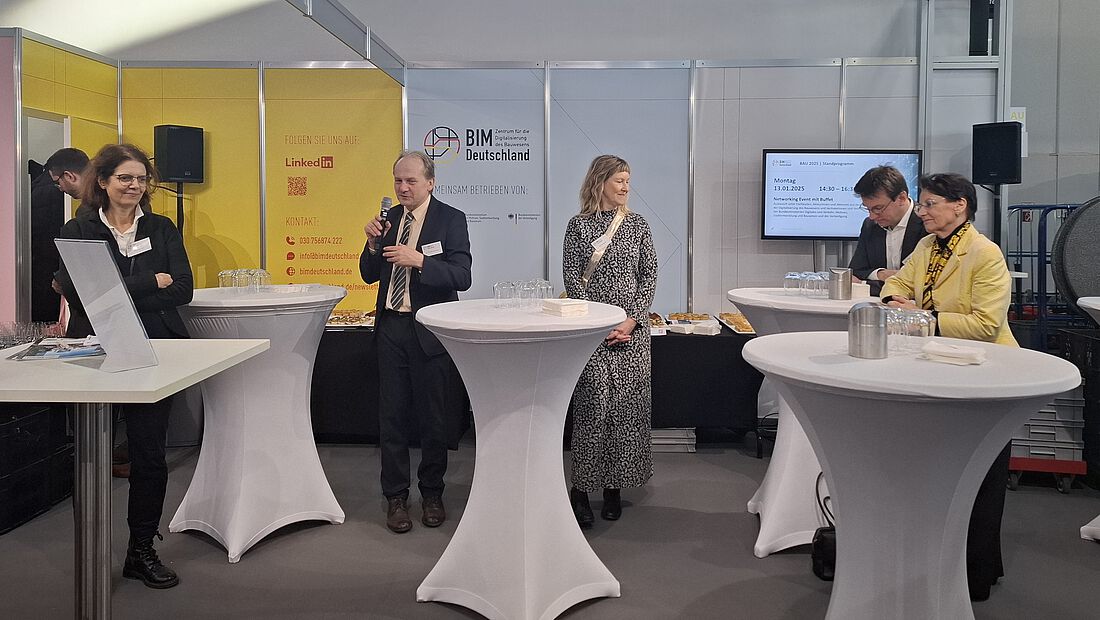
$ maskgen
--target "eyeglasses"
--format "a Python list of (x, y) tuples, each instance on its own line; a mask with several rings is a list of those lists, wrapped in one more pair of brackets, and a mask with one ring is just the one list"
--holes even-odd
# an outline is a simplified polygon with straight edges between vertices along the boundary
[(934, 206), (947, 201), (943, 200), (929, 199), (922, 202), (916, 202), (914, 205), (914, 210), (918, 212), (930, 209)]
[(111, 175), (118, 180), (122, 184), (128, 186), (132, 184), (135, 180), (141, 186), (147, 186), (151, 177), (146, 175), (142, 175), (138, 176), (126, 174)]
[(878, 215), (883, 213), (890, 205), (889, 203), (883, 205), (871, 207), (868, 207), (864, 205), (860, 205), (862, 209), (872, 214)]

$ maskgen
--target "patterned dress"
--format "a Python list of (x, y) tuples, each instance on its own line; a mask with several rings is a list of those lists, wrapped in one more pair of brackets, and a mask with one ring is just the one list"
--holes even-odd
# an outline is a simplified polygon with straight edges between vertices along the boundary
[(614, 216), (613, 211), (572, 217), (566, 229), (563, 252), (563, 274), (568, 297), (612, 304), (621, 308), (638, 323), (630, 341), (609, 346), (601, 343), (586, 365), (573, 394), (572, 473), (573, 486), (586, 493), (608, 488), (629, 488), (643, 485), (653, 474), (650, 439), (651, 419), (651, 344), (649, 314), (656, 287), (658, 264), (649, 226), (641, 215), (630, 211), (620, 226), (597, 267), (586, 290), (582, 290), (581, 279), (593, 251), (592, 242), (606, 231)]

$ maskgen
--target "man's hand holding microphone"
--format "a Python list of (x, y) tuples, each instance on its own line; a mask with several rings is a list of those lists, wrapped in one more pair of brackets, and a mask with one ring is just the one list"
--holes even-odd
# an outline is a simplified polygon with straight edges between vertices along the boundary
[[(367, 224), (364, 229), (368, 237), (368, 250), (373, 254), (377, 254), (382, 239), (391, 229), (392, 225), (386, 218), (393, 201), (388, 197), (384, 197), (382, 201), (380, 213)], [(393, 245), (381, 248), (383, 255), (386, 260), (398, 267), (411, 267), (419, 270), (423, 268), (423, 262), (424, 256), (413, 248), (405, 245)]]

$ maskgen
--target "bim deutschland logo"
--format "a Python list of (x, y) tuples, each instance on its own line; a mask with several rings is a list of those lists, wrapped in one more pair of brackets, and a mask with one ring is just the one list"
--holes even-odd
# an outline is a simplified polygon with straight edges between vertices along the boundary
[(334, 168), (334, 160), (333, 156), (321, 156), (313, 159), (297, 158), (289, 157), (285, 158), (285, 167), (292, 168)]
[(474, 129), (465, 129), (465, 140), (455, 130), (446, 126), (436, 126), (424, 136), (423, 145), (426, 154), (438, 163), (448, 163), (460, 157), (460, 153), (466, 153), (462, 158), (468, 161), (530, 161), (530, 151), (527, 130), (506, 129), (500, 130), (478, 128)]

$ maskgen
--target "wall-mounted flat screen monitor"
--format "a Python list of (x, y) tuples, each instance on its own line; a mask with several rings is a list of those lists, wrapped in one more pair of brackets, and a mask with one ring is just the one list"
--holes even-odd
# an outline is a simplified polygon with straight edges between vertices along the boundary
[(762, 239), (853, 240), (858, 238), (862, 223), (867, 214), (852, 188), (866, 171), (876, 166), (889, 165), (899, 169), (906, 179), (911, 196), (916, 196), (918, 179), (921, 173), (921, 150), (876, 150), (764, 149), (762, 171)]

